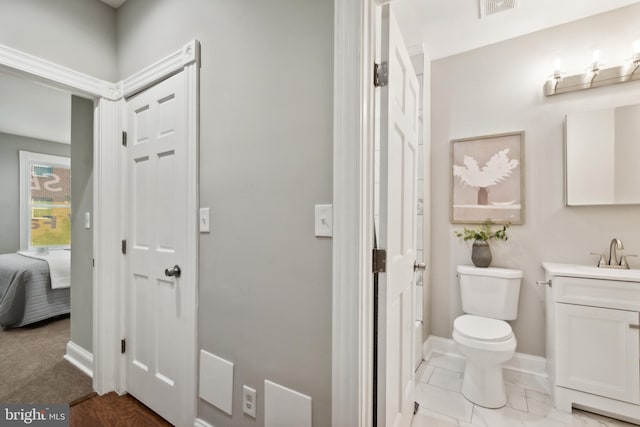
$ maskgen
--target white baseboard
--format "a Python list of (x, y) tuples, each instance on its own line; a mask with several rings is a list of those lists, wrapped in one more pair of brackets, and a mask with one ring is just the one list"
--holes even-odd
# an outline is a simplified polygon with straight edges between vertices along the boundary
[(68, 341), (66, 348), (66, 353), (63, 358), (86, 374), (93, 379), (93, 355), (89, 352), (83, 348), (71, 341)]
[(214, 427), (213, 425), (197, 417), (194, 423), (194, 427)]
[[(546, 367), (546, 359), (542, 357), (525, 354), (516, 352), (511, 359), (502, 366), (506, 369), (519, 372), (547, 378)], [(432, 353), (437, 353), (458, 358), (464, 358), (457, 348), (455, 342), (451, 339), (438, 337), (430, 335), (424, 344), (423, 348), (424, 356), (427, 361), (431, 358)]]

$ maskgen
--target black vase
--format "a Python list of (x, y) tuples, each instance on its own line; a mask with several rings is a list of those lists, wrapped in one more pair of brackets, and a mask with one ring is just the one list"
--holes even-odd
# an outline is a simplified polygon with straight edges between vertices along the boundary
[(489, 267), (492, 260), (492, 257), (489, 245), (487, 241), (475, 240), (472, 246), (472, 253), (471, 258), (474, 266), (484, 268)]

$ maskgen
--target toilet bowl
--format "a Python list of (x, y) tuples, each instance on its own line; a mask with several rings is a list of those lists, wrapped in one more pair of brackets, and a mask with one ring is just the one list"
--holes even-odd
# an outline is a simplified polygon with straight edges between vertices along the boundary
[(517, 342), (510, 325), (505, 320), (516, 320), (522, 274), (520, 270), (496, 268), (478, 268), (470, 266), (458, 266), (457, 270), (460, 284), (463, 314), (455, 319), (452, 336), (457, 347), (466, 360), (462, 389), (463, 396), (477, 405), (489, 408), (499, 408), (505, 405), (507, 400), (502, 371), (502, 365), (513, 357)]
[(472, 402), (478, 405), (489, 408), (500, 408), (508, 402), (502, 374), (502, 364), (511, 359), (515, 352), (517, 342), (509, 325), (504, 321), (480, 316), (468, 315), (463, 315), (455, 319), (454, 324), (453, 339), (459, 350), (466, 360), (462, 390), (463, 395)]

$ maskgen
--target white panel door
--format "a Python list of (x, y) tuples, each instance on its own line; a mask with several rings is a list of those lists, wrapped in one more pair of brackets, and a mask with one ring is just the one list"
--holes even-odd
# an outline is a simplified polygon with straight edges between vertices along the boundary
[(378, 425), (389, 427), (404, 427), (410, 425), (414, 407), (414, 381), (413, 358), (415, 344), (413, 339), (414, 309), (414, 275), (413, 266), (416, 259), (416, 189), (418, 146), (418, 118), (419, 84), (389, 4), (382, 6), (381, 45), (381, 61), (388, 64), (388, 85), (379, 88), (380, 107), (380, 205), (379, 246), (387, 251), (386, 273), (379, 275), (378, 360)]
[(556, 344), (557, 363), (556, 367), (557, 385), (616, 399), (636, 404), (640, 404), (640, 365), (639, 361), (640, 349), (639, 329), (630, 327), (639, 323), (639, 314), (636, 312), (558, 303), (556, 307), (556, 323), (557, 327)]
[(188, 374), (185, 370), (186, 355), (184, 338), (194, 326), (188, 322), (187, 310), (193, 310), (187, 297), (186, 286), (194, 286), (195, 272), (182, 270), (179, 277), (166, 275), (165, 269), (184, 265), (189, 221), (187, 217), (187, 147), (185, 119), (185, 83), (184, 72), (180, 72), (128, 100), (128, 138), (127, 157), (128, 189), (127, 293), (127, 391), (173, 424), (180, 425), (182, 406), (180, 396), (185, 394), (185, 382)]

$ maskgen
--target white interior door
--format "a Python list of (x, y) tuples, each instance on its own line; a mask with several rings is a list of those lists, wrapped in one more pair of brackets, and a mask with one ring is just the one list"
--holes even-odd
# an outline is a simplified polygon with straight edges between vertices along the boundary
[(185, 424), (182, 412), (186, 409), (180, 396), (190, 395), (187, 365), (195, 362), (184, 357), (193, 354), (184, 337), (190, 336), (195, 325), (190, 322), (191, 302), (187, 296), (192, 294), (196, 272), (183, 269), (179, 275), (168, 276), (165, 269), (185, 265), (187, 238), (189, 227), (187, 192), (188, 173), (187, 166), (185, 72), (181, 72), (127, 100), (127, 153), (128, 193), (127, 290), (128, 294), (127, 321), (126, 377), (127, 391), (176, 426)]
[(414, 380), (413, 357), (415, 344), (413, 339), (414, 309), (413, 297), (414, 289), (414, 263), (416, 259), (416, 189), (418, 146), (418, 118), (419, 84), (390, 5), (382, 5), (381, 45), (380, 60), (388, 65), (388, 84), (379, 88), (380, 105), (380, 204), (379, 247), (386, 250), (387, 256), (386, 273), (379, 275), (378, 358), (378, 425), (389, 427), (404, 427), (410, 425), (414, 408)]

